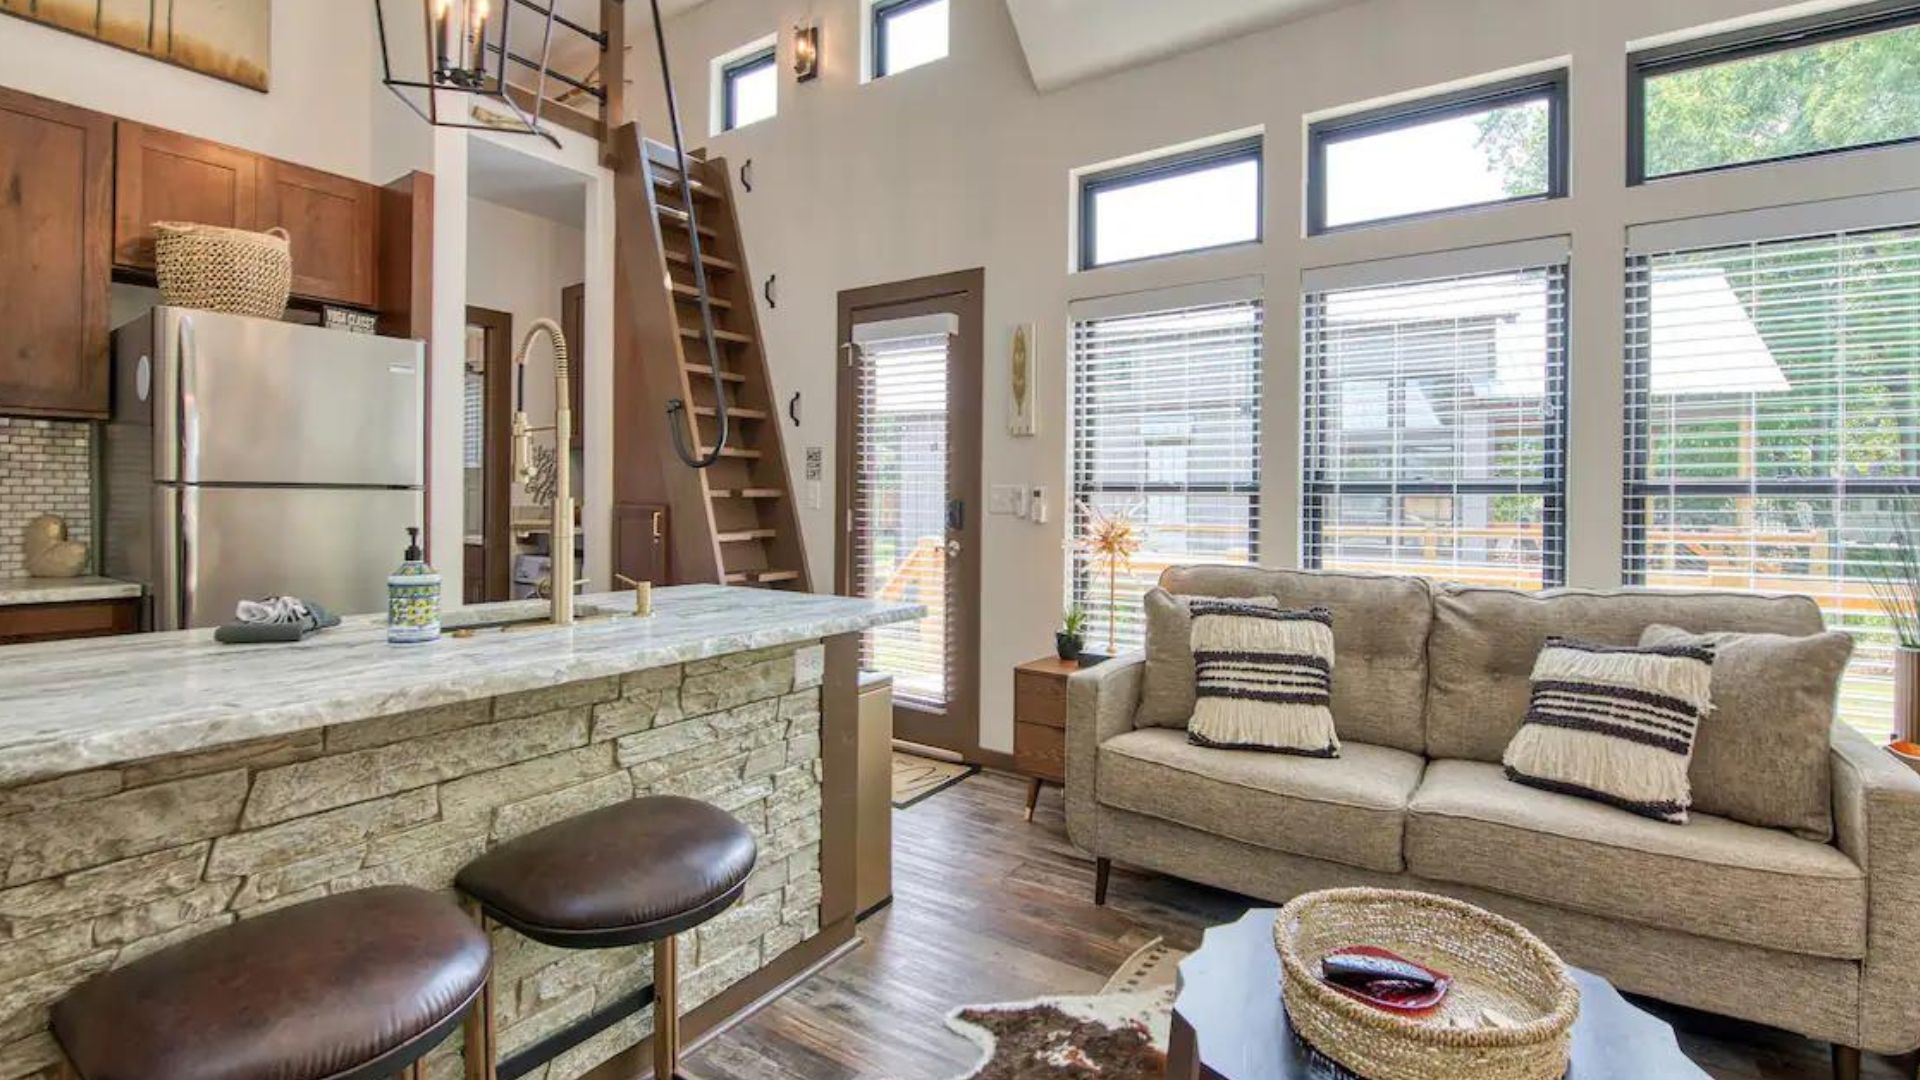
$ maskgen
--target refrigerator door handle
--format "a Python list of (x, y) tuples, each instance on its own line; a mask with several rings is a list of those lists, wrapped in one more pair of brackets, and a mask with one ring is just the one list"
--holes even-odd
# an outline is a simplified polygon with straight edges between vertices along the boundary
[(176, 360), (179, 376), (179, 429), (181, 464), (178, 479), (184, 483), (198, 482), (200, 475), (200, 437), (196, 371), (197, 359), (192, 318), (184, 314), (179, 318)]
[(199, 521), (198, 490), (191, 486), (183, 485), (179, 490), (179, 520), (177, 542), (178, 570), (178, 628), (193, 627), (193, 601), (199, 587), (195, 548), (198, 538)]

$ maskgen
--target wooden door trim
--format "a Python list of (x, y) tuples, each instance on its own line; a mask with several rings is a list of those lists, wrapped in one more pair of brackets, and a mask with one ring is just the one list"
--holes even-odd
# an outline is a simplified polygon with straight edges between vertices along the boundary
[(469, 305), (466, 312), (466, 324), (486, 329), (487, 347), (485, 381), (486, 401), (483, 442), (483, 487), (486, 493), (483, 520), (485, 555), (485, 600), (498, 601), (510, 599), (511, 539), (511, 447), (513, 319), (510, 313)]
[(852, 594), (853, 554), (846, 525), (854, 494), (857, 427), (855, 371), (847, 345), (858, 317), (884, 310), (890, 318), (937, 312), (954, 313), (960, 326), (949, 355), (949, 430), (959, 442), (951, 456), (950, 494), (964, 502), (964, 518), (958, 534), (965, 553), (956, 579), (949, 583), (950, 594), (960, 599), (960, 617), (952, 625), (957, 638), (953, 694), (944, 715), (933, 715), (895, 702), (895, 736), (973, 756), (979, 754), (983, 503), (984, 268), (968, 270), (842, 291), (838, 299), (837, 338), (835, 585), (838, 593)]

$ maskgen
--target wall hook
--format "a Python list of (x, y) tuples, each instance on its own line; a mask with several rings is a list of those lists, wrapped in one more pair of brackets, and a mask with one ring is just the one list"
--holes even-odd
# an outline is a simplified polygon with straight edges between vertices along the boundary
[(777, 303), (774, 291), (778, 274), (773, 274), (768, 277), (763, 285), (763, 295), (769, 309), (777, 309)]
[(754, 190), (751, 175), (753, 159), (747, 158), (739, 168), (739, 175), (742, 186), (746, 192), (750, 194)]
[(800, 426), (801, 422), (798, 410), (801, 398), (801, 392), (795, 391), (790, 400), (787, 409), (790, 418), (792, 422), (796, 427)]

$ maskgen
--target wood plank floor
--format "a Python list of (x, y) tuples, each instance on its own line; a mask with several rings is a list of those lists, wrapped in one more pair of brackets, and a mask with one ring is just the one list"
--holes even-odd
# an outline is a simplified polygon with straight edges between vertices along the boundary
[[(1206, 926), (1236, 918), (1252, 903), (1245, 898), (1173, 879), (1115, 869), (1107, 908), (1091, 904), (1091, 863), (1067, 842), (1059, 790), (1047, 789), (1033, 825), (1021, 820), (1025, 781), (986, 772), (895, 814), (895, 901), (860, 925), (864, 944), (845, 959), (700, 1048), (686, 1062), (686, 1074), (704, 1080), (885, 1078), (941, 1080), (961, 1074), (974, 1062), (973, 1046), (944, 1027), (945, 1013), (955, 1006), (1097, 991), (1120, 962), (1158, 935), (1181, 949), (1193, 949)], [(1827, 1047), (1783, 1032), (1657, 1005), (1679, 1031), (1684, 1049), (1718, 1080), (1824, 1080), (1829, 1075)], [(1899, 1074), (1891, 1062), (1869, 1057), (1867, 1080), (1893, 1080)]]

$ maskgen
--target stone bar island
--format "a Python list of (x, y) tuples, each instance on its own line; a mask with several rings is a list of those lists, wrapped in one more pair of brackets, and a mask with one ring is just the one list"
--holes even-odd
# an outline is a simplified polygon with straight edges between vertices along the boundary
[[(632, 593), (582, 597), (575, 625), (534, 623), (545, 603), (484, 605), (450, 614), (448, 633), (432, 644), (389, 646), (382, 617), (355, 617), (297, 644), (222, 645), (202, 630), (0, 648), (0, 1080), (59, 1075), (63, 1059), (46, 1027), (48, 1004), (91, 975), (252, 914), (333, 893), (392, 883), (448, 890), (457, 870), (490, 846), (566, 817), (642, 794), (678, 794), (704, 799), (738, 816), (758, 839), (758, 865), (738, 905), (680, 938), (683, 1034), (691, 1040), (854, 946), (853, 816), (859, 633), (922, 613), (912, 605), (715, 586), (655, 589), (652, 616), (635, 616)], [(561, 952), (498, 929), (494, 936), (495, 1003), (502, 1063), (556, 1053), (524, 1075), (549, 1080), (640, 1075), (651, 1025), (649, 949)], [(458, 1032), (427, 1060), (432, 1080), (462, 1075)]]

